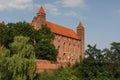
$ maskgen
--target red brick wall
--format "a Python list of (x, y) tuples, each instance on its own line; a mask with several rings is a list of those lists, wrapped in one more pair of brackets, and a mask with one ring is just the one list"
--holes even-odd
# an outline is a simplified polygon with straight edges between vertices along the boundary
[(45, 71), (45, 70), (49, 72), (51, 72), (58, 69), (60, 66), (60, 64), (56, 62), (45, 60), (37, 60), (36, 63), (36, 73), (40, 73)]

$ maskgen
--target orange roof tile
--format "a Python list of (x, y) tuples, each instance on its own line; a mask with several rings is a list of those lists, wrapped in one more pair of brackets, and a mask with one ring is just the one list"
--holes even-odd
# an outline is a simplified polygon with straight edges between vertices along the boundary
[(79, 29), (83, 28), (83, 26), (82, 22), (80, 22), (77, 28)]
[(47, 27), (49, 27), (53, 33), (59, 34), (62, 35), (73, 38), (78, 39), (78, 37), (76, 33), (72, 30), (59, 25), (46, 21)]
[(40, 13), (44, 13), (45, 15), (45, 11), (43, 7), (41, 6), (37, 13), (39, 14)]

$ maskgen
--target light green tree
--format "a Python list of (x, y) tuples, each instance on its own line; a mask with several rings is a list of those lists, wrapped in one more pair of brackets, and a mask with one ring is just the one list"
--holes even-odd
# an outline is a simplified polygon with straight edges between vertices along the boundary
[[(11, 53), (9, 57), (5, 56), (3, 57), (6, 57), (6, 61), (3, 62), (5, 62), (4, 65), (5, 63), (4, 67), (1, 63), (0, 66), (1, 64), (1, 68), (0, 70), (5, 69), (5, 71), (1, 73), (1, 77), (2, 80), (33, 80), (33, 79), (35, 76), (35, 67), (36, 69), (35, 55), (33, 46), (29, 44), (28, 43), (29, 38), (28, 37), (18, 36), (14, 38), (14, 42), (10, 44), (10, 47), (12, 54)], [(6, 51), (2, 51), (3, 54), (4, 54), (3, 52), (7, 52), (7, 49)], [(4, 77), (2, 74), (6, 74)]]
[(7, 68), (8, 64), (8, 60), (10, 57), (10, 51), (2, 46), (1, 48), (0, 46), (0, 80), (8, 80), (9, 79), (9, 75), (8, 66)]

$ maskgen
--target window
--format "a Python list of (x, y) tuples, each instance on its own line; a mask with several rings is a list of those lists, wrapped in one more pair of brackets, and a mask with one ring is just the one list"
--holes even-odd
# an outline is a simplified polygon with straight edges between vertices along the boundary
[(63, 51), (66, 51), (66, 45), (64, 41), (63, 47)]

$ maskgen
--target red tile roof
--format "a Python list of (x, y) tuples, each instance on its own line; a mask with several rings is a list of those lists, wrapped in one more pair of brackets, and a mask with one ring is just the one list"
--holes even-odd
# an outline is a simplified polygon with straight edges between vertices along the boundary
[(78, 37), (76, 33), (72, 30), (68, 28), (61, 26), (57, 24), (56, 24), (46, 21), (47, 27), (49, 27), (53, 33), (59, 34), (62, 35), (73, 38), (78, 39)]
[(45, 11), (43, 7), (41, 6), (37, 13), (37, 14), (44, 13), (45, 15)]

